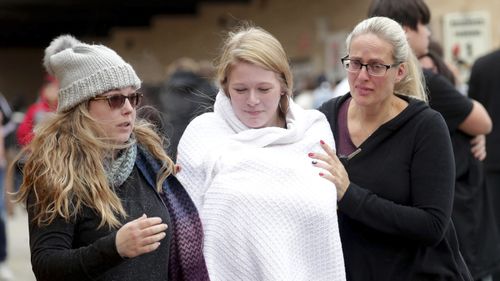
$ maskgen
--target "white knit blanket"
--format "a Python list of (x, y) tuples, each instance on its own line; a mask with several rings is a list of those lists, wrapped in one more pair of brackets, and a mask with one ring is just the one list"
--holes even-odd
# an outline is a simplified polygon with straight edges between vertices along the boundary
[(224, 94), (218, 93), (214, 112), (201, 115), (190, 123), (180, 141), (178, 148), (178, 163), (181, 167), (178, 178), (190, 195), (199, 210), (204, 230), (204, 253), (210, 277), (212, 281), (257, 280), (325, 280), (332, 281), (346, 279), (336, 211), (336, 190), (334, 184), (318, 176), (320, 169), (313, 166), (307, 154), (311, 152), (322, 152), (319, 143), (322, 139), (333, 147), (334, 141), (327, 119), (317, 110), (303, 110), (290, 99), (290, 110), (286, 118), (287, 128), (270, 127), (259, 129), (249, 129), (236, 118), (229, 100)]

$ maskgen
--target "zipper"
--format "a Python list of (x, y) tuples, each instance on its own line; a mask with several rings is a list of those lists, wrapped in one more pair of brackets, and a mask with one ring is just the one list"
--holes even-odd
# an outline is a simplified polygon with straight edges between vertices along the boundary
[(353, 152), (347, 156), (343, 155), (339, 155), (338, 157), (339, 159), (346, 169), (348, 168), (349, 161), (359, 153), (363, 150), (360, 147)]
[(347, 157), (348, 162), (350, 160), (359, 153), (361, 152), (361, 148), (359, 148), (357, 149), (349, 155)]

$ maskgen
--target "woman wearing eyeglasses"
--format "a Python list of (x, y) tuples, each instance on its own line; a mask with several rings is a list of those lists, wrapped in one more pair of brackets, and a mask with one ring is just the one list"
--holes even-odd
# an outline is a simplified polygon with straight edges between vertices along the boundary
[(472, 280), (459, 251), (454, 227), (451, 221), (455, 169), (451, 143), (447, 127), (441, 115), (428, 107), (422, 83), (422, 74), (406, 39), (404, 31), (396, 21), (382, 17), (374, 17), (363, 21), (357, 25), (347, 39), (347, 56), (341, 60), (346, 70), (351, 92), (341, 97), (328, 101), (319, 109), (327, 116), (335, 138), (336, 150), (323, 143), (324, 153), (312, 155), (314, 165), (328, 170), (323, 177), (335, 183), (337, 190), (339, 225), (346, 266), (347, 280)]
[(202, 253), (202, 231), (197, 211), (183, 188), (173, 175), (174, 167), (172, 160), (165, 153), (162, 139), (151, 124), (136, 117), (136, 109), (142, 97), (138, 90), (142, 84), (132, 67), (112, 50), (104, 46), (81, 43), (73, 37), (66, 35), (55, 38), (45, 52), (44, 67), (60, 81), (59, 101), (57, 113), (36, 128), (34, 139), (24, 151), (27, 159), (24, 169), (24, 181), (18, 194), (19, 200), (26, 202), (29, 216), (30, 245), (33, 270), (38, 280), (209, 280)]

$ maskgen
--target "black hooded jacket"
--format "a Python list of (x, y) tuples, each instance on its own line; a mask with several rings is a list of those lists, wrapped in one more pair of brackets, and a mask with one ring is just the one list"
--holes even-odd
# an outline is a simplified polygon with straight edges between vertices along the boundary
[[(428, 107), (425, 103), (411, 98), (399, 96), (408, 102), (408, 106), (397, 116), (381, 126), (350, 155), (339, 155), (349, 175), (350, 183), (348, 190), (338, 204), (339, 225), (346, 266), (347, 279), (352, 281), (381, 280), (472, 280), (459, 251), (454, 227), (451, 220), (455, 179), (455, 170), (452, 147), (447, 127), (441, 115)], [(339, 139), (338, 112), (341, 104), (352, 96), (348, 94), (323, 104), (320, 109), (328, 118), (337, 144), (346, 140)]]

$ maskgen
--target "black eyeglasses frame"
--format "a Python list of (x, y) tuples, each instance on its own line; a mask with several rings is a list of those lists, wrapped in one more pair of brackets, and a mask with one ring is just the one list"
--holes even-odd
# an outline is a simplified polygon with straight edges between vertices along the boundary
[[(341, 62), (345, 70), (351, 73), (359, 73), (362, 69), (364, 66), (367, 71), (368, 74), (372, 76), (379, 76), (377, 77), (385, 76), (387, 72), (390, 68), (395, 67), (401, 64), (401, 62), (394, 63), (389, 65), (381, 63), (376, 63), (364, 64), (359, 60), (357, 60), (349, 59), (349, 55), (347, 55), (341, 58)], [(360, 66), (360, 68), (356, 71), (351, 71), (346, 68), (345, 61), (355, 61), (359, 62)], [(379, 74), (374, 74), (373, 72), (373, 68), (372, 68), (374, 64), (381, 66), (383, 66), (386, 68), (384, 73)]]

